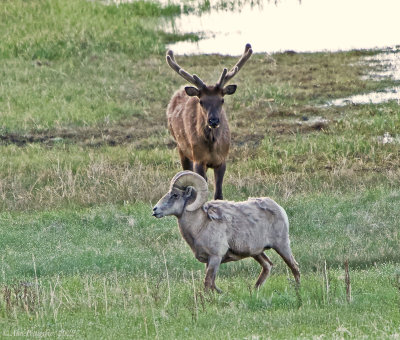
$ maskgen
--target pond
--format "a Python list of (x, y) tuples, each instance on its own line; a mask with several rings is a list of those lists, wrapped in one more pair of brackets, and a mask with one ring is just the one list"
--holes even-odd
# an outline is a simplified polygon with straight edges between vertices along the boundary
[[(378, 80), (387, 77), (400, 81), (400, 34), (400, 0), (282, 0), (280, 1), (232, 1), (222, 9), (224, 2), (217, 2), (209, 11), (198, 14), (183, 15), (173, 20), (167, 28), (170, 32), (189, 33), (197, 33), (203, 38), (196, 42), (183, 41), (168, 46), (177, 54), (211, 54), (238, 55), (242, 54), (244, 45), (250, 41), (255, 53), (270, 53), (284, 51), (309, 52), (328, 51), (341, 51), (359, 49), (390, 48), (384, 53), (364, 59), (366, 63), (379, 63), (384, 71), (368, 75)], [(400, 87), (394, 87), (381, 92), (375, 92), (334, 100), (326, 104), (338, 106), (374, 103), (379, 103), (391, 100), (399, 100)]]
[[(198, 41), (182, 41), (167, 46), (177, 55), (209, 54), (242, 55), (245, 43), (251, 43), (255, 53), (269, 53), (285, 51), (306, 52), (333, 51), (342, 51), (358, 49), (386, 49), (386, 51), (376, 56), (365, 58), (364, 63), (379, 63), (383, 72), (368, 75), (377, 80), (387, 77), (400, 81), (400, 0), (279, 0), (271, 1), (249, 0), (201, 0), (197, 1), (191, 0), (180, 1), (170, 0), (160, 0), (160, 4), (167, 5), (173, 3), (179, 5), (185, 14), (166, 19), (164, 30), (171, 33), (188, 34), (193, 32), (202, 38)], [(374, 92), (333, 100), (325, 105), (339, 105), (378, 103), (396, 99), (400, 104), (400, 87), (396, 86), (380, 92)], [(134, 0), (106, 0), (113, 3), (130, 2)]]
[[(366, 78), (373, 79), (378, 81), (387, 78), (398, 81), (400, 81), (400, 47), (392, 49), (389, 49), (382, 53), (364, 58), (363, 63), (373, 66), (379, 65), (379, 68), (365, 77)], [(333, 100), (326, 104), (328, 105), (339, 106), (363, 104), (377, 104), (395, 99), (400, 104), (400, 86), (397, 86), (377, 92), (371, 92)]]
[(211, 6), (209, 11), (192, 14), (182, 15), (174, 19), (165, 29), (171, 32), (188, 33), (198, 33), (204, 37), (197, 42), (179, 42), (169, 46), (177, 54), (209, 54), (214, 53), (230, 55), (238, 55), (242, 53), (243, 46), (249, 41), (252, 45), (255, 53), (266, 52), (276, 52), (290, 50), (301, 52), (332, 51), (358, 49), (383, 48), (400, 44), (400, 22), (399, 18), (400, 8), (400, 0), (307, 0), (245, 1), (214, 2), (218, 5)]

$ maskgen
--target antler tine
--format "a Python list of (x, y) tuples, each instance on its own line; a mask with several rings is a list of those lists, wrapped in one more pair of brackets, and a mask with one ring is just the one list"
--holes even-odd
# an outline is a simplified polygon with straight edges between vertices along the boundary
[(193, 76), (191, 75), (180, 66), (179, 66), (175, 60), (172, 50), (168, 50), (166, 57), (166, 60), (169, 66), (182, 77), (187, 81), (192, 84), (196, 86), (199, 89), (206, 87), (205, 83), (196, 75), (194, 74)]
[(223, 85), (224, 79), (228, 71), (227, 68), (224, 68), (222, 73), (217, 83), (216, 82), (216, 87), (222, 87)]
[(196, 82), (196, 85), (199, 89), (204, 88), (206, 87), (205, 83), (195, 74), (193, 74), (193, 77)]
[[(222, 74), (218, 83), (220, 87), (221, 87), (236, 75), (250, 57), (252, 55), (253, 51), (250, 44), (249, 43), (245, 45), (245, 50), (243, 54), (239, 60), (231, 70), (223, 77), (222, 78)], [(225, 69), (224, 68), (223, 74), (225, 73)]]

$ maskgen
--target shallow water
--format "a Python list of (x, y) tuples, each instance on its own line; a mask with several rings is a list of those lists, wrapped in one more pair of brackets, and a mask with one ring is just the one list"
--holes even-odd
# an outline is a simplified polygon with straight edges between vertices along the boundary
[[(400, 49), (395, 49), (386, 52), (364, 58), (363, 63), (374, 66), (377, 70), (364, 77), (366, 78), (373, 79), (378, 81), (387, 78), (394, 80), (400, 80)], [(373, 92), (351, 96), (345, 98), (341, 98), (330, 101), (327, 105), (339, 106), (365, 104), (378, 104), (392, 100), (396, 100), (400, 105), (400, 86), (389, 88), (379, 92)]]
[(373, 66), (377, 64), (380, 70), (374, 72), (366, 77), (378, 80), (384, 78), (390, 78), (394, 80), (400, 80), (400, 48), (397, 49), (393, 49), (392, 51), (388, 51), (374, 56), (367, 57), (364, 59), (366, 63)]
[(400, 87), (396, 87), (389, 89), (382, 92), (373, 92), (357, 95), (352, 96), (344, 98), (336, 99), (329, 102), (329, 105), (338, 106), (352, 105), (367, 104), (377, 104), (385, 102), (392, 100), (396, 100), (400, 105)]
[(183, 15), (175, 19), (172, 25), (166, 27), (167, 30), (182, 33), (199, 33), (204, 35), (204, 39), (197, 42), (178, 42), (169, 46), (177, 54), (192, 54), (215, 53), (231, 55), (239, 55), (247, 42), (251, 43), (255, 52), (275, 52), (289, 50), (301, 52), (330, 51), (379, 48), (400, 44), (400, 22), (399, 18), (400, 8), (400, 0), (320, 0), (283, 0), (279, 1), (260, 1), (261, 5), (252, 6), (249, 2), (240, 9), (235, 11), (223, 10), (212, 10), (199, 16), (195, 14)]
[[(306, 52), (350, 50), (356, 49), (393, 48), (384, 53), (363, 59), (366, 64), (372, 64), (379, 70), (366, 76), (378, 81), (385, 78), (400, 80), (400, 0), (286, 0), (264, 1), (250, 0), (234, 1), (215, 0), (210, 2), (210, 10), (197, 10), (192, 14), (186, 14), (166, 20), (164, 30), (168, 32), (185, 33), (195, 33), (203, 37), (197, 42), (183, 41), (168, 45), (177, 54), (208, 54), (241, 55), (246, 43), (250, 42), (255, 53), (287, 51)], [(393, 87), (380, 92), (362, 94), (330, 101), (327, 105), (339, 106), (385, 102), (391, 100), (396, 100), (400, 103), (400, 87)], [(159, 0), (164, 5), (172, 3), (181, 5), (182, 9), (185, 2), (174, 0)], [(118, 4), (135, 0), (104, 0), (109, 4)], [(188, 1), (189, 6), (201, 5), (201, 1)], [(232, 9), (220, 9), (225, 6)]]

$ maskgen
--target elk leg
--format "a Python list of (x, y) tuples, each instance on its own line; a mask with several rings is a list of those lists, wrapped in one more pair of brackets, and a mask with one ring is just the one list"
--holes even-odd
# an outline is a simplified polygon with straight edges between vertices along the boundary
[(300, 272), (298, 267), (298, 263), (295, 260), (292, 254), (291, 249), (288, 243), (285, 244), (285, 245), (274, 248), (279, 255), (280, 255), (291, 270), (294, 276), (295, 280), (298, 285), (300, 284)]
[(263, 284), (269, 275), (272, 267), (272, 263), (268, 257), (263, 253), (260, 254), (252, 257), (262, 266), (262, 270), (259, 276), (255, 285), (257, 289)]
[(178, 149), (181, 162), (181, 163), (183, 170), (188, 170), (193, 171), (193, 163), (189, 158), (185, 157), (180, 149)]
[(206, 268), (206, 274), (204, 282), (206, 292), (208, 289), (215, 290), (219, 293), (223, 292), (215, 285), (215, 280), (222, 258), (218, 256), (210, 256), (207, 263)]
[(226, 168), (226, 164), (224, 163), (223, 163), (218, 167), (214, 168), (215, 189), (214, 199), (217, 200), (222, 200), (223, 198), (222, 187), (223, 179), (225, 172)]
[(194, 171), (201, 176), (207, 181), (206, 170), (204, 165), (200, 163), (194, 163)]

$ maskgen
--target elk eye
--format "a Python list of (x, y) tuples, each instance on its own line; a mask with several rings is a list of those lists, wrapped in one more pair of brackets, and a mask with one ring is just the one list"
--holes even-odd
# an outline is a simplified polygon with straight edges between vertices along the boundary
[(224, 103), (224, 99), (222, 97), (221, 101), (222, 105)]
[(199, 102), (202, 107), (203, 105), (203, 101), (201, 99)]
[(175, 193), (170, 196), (175, 199), (178, 198), (178, 194)]

